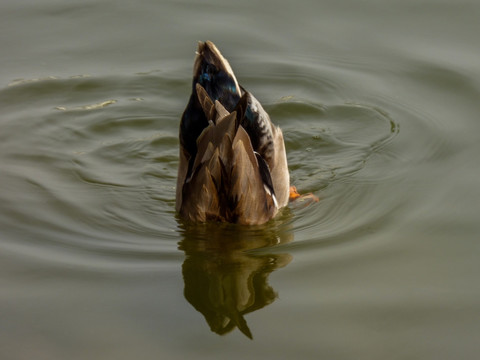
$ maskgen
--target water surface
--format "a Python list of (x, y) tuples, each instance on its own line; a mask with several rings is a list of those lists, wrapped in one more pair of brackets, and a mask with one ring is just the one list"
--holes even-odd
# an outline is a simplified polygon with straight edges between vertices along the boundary
[[(1, 358), (36, 359), (227, 358), (433, 359), (474, 358), (479, 351), (480, 313), (479, 260), (479, 174), (480, 53), (478, 46), (480, 4), (473, 1), (312, 2), (188, 2), (60, 2), (47, 0), (28, 4), (8, 1), (1, 6), (0, 117), (0, 312), (0, 352)], [(311, 192), (321, 199), (317, 204), (293, 203), (274, 220), (258, 228), (215, 224), (193, 226), (179, 221), (174, 212), (179, 119), (189, 96), (196, 41), (212, 39), (230, 61), (240, 83), (258, 98), (284, 133), (292, 182), (302, 193)]]

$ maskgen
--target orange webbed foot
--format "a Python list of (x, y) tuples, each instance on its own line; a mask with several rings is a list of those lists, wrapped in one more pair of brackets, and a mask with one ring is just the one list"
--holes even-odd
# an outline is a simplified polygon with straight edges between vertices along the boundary
[(292, 201), (296, 199), (301, 196), (298, 192), (295, 186), (290, 186), (290, 191), (289, 200)]
[(298, 202), (302, 202), (306, 201), (307, 203), (310, 202), (318, 202), (319, 198), (312, 193), (309, 193), (302, 195), (298, 192), (295, 186), (290, 186), (290, 191), (289, 200), (292, 201), (297, 200)]

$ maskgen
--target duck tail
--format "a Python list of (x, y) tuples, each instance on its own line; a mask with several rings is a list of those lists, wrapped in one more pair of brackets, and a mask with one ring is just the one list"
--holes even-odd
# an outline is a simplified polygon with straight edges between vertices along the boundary
[(207, 92), (209, 96), (213, 101), (217, 100), (224, 105), (229, 112), (232, 112), (242, 95), (242, 91), (229, 63), (211, 41), (199, 42), (194, 64), (193, 77), (193, 87), (195, 88), (196, 84), (200, 84)]

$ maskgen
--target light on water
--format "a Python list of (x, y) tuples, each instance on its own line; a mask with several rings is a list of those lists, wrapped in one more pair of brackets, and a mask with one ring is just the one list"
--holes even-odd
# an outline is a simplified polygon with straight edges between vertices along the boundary
[[(103, 0), (91, 4), (45, 1), (32, 3), (5, 2), (0, 13), (2, 54), (0, 78), (0, 279), (0, 358), (11, 359), (254, 358), (271, 359), (361, 359), (410, 358), (429, 359), (476, 358), (480, 350), (479, 224), (480, 74), (478, 39), (480, 3), (468, 2), (318, 2), (282, 3), (265, 0), (255, 3), (138, 2), (133, 5)], [(320, 202), (294, 201), (266, 225), (248, 227), (229, 224), (188, 224), (175, 215), (175, 190), (178, 162), (178, 126), (191, 90), (192, 63), (197, 40), (213, 40), (229, 60), (241, 84), (254, 93), (284, 134), (291, 180), (301, 193), (313, 193)]]

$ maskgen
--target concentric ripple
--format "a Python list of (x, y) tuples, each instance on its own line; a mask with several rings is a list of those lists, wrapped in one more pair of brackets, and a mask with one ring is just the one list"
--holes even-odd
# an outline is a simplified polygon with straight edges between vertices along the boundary
[[(0, 91), (0, 96), (6, 115), (1, 124), (0, 160), (2, 164), (1, 223), (5, 243), (12, 252), (85, 268), (138, 269), (154, 270), (183, 255), (176, 248), (188, 237), (203, 237), (207, 241), (212, 235), (207, 231), (187, 232), (174, 215), (175, 183), (178, 160), (178, 125), (190, 88), (189, 69), (181, 68), (169, 73), (155, 72), (112, 78), (79, 76), (63, 79), (53, 77), (15, 82)], [(419, 113), (383, 96), (374, 97), (374, 101), (354, 101), (336, 96), (323, 96), (327, 91), (349, 94), (353, 91), (335, 76), (341, 69), (322, 68), (316, 76), (307, 76), (309, 68), (278, 64), (271, 69), (270, 77), (246, 78), (250, 90), (258, 89), (259, 97), (274, 121), (284, 130), (292, 183), (302, 192), (312, 192), (321, 199), (313, 205), (295, 202), (275, 221), (256, 231), (238, 228), (232, 232), (254, 240), (278, 232), (289, 241), (253, 241), (261, 246), (298, 247), (331, 243), (379, 226), (402, 205), (403, 197), (390, 191), (396, 182), (405, 182), (410, 164), (422, 161), (440, 141), (435, 132)], [(426, 138), (421, 151), (407, 147), (408, 135)], [(311, 90), (306, 97), (305, 88)]]

